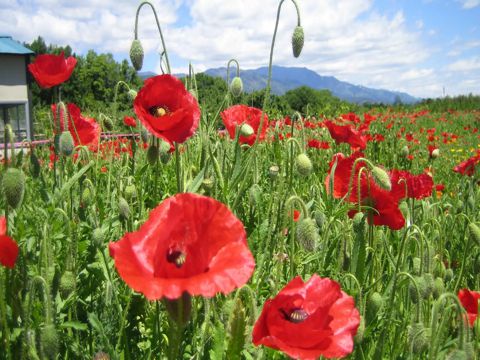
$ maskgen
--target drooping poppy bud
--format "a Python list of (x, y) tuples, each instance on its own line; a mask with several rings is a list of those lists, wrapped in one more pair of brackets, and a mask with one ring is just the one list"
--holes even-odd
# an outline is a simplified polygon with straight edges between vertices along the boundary
[(376, 183), (382, 188), (388, 191), (390, 191), (392, 186), (389, 175), (388, 174), (385, 170), (377, 166), (374, 166), (371, 170), (371, 172), (374, 178)]
[(102, 229), (103, 228), (97, 227), (99, 228), (95, 228), (93, 232), (92, 237), (93, 244), (99, 248), (100, 248), (103, 246), (104, 240), (104, 233)]
[(243, 83), (241, 78), (237, 76), (233, 78), (231, 83), (230, 86), (230, 90), (232, 94), (234, 97), (238, 97), (242, 94), (243, 90)]
[(149, 164), (150, 165), (152, 166), (156, 164), (158, 160), (159, 156), (159, 151), (157, 146), (155, 145), (153, 145), (149, 147), (147, 153), (147, 160)]
[(313, 169), (313, 165), (309, 157), (304, 153), (302, 153), (297, 156), (296, 160), (295, 160), (298, 173), (303, 176), (309, 176)]
[(375, 319), (379, 311), (380, 311), (384, 304), (384, 300), (381, 294), (377, 292), (373, 292), (369, 297), (367, 301), (366, 308), (366, 310), (367, 322), (370, 323)]
[(299, 26), (296, 26), (293, 33), (292, 38), (292, 46), (293, 54), (295, 58), (299, 57), (300, 54), (303, 48), (304, 42), (304, 34), (303, 27)]
[(128, 98), (132, 101), (135, 100), (135, 99), (137, 95), (137, 91), (136, 91), (132, 89), (130, 89), (127, 93)]
[(74, 147), (74, 141), (70, 131), (63, 131), (60, 136), (59, 141), (59, 145), (60, 153), (65, 156), (69, 156), (73, 153)]
[(25, 186), (25, 177), (23, 171), (15, 168), (8, 168), (6, 172), (4, 173), (2, 182), (4, 194), (8, 205), (15, 209), (19, 207), (22, 202), (24, 196)]
[(122, 197), (119, 198), (118, 207), (119, 215), (122, 220), (128, 220), (130, 216), (130, 208), (128, 202)]
[(130, 57), (133, 67), (138, 71), (142, 69), (143, 64), (144, 52), (143, 47), (140, 41), (141, 40), (136, 39), (132, 41), (132, 42), (130, 50)]
[(314, 220), (310, 218), (304, 218), (298, 223), (296, 231), (297, 240), (304, 249), (311, 252), (315, 250), (319, 238), (318, 231), (316, 224)]
[(254, 134), (254, 129), (249, 124), (245, 123), (243, 123), (240, 128), (240, 135), (246, 137), (250, 136)]
[(430, 342), (430, 337), (431, 333), (430, 329), (425, 327), (422, 322), (417, 322), (419, 323), (414, 323), (408, 327), (408, 338), (410, 346), (415, 354), (421, 353), (427, 349)]
[(480, 245), (480, 228), (474, 223), (470, 223), (468, 226), (471, 239), (476, 242), (479, 247)]

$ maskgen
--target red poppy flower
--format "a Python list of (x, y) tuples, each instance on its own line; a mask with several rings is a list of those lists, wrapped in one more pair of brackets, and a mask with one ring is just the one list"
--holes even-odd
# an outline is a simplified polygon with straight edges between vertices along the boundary
[(13, 268), (16, 262), (18, 256), (19, 250), (17, 243), (10, 237), (6, 233), (6, 218), (2, 216), (0, 219), (0, 264), (8, 268)]
[(253, 273), (255, 263), (246, 241), (246, 233), (242, 223), (225, 205), (211, 198), (183, 192), (167, 199), (151, 212), (149, 218), (136, 232), (126, 233), (120, 241), (109, 244), (110, 254), (114, 259), (117, 270), (124, 281), (133, 289), (144, 294), (150, 301), (165, 297), (172, 299), (178, 298), (185, 292), (210, 298), (219, 292), (226, 294), (245, 284)]
[[(222, 119), (231, 139), (235, 139), (235, 133), (237, 126), (241, 126), (243, 124), (248, 124), (253, 130), (253, 134), (248, 136), (240, 136), (239, 139), (240, 143), (252, 145), (255, 143), (261, 120), (262, 110), (253, 107), (249, 107), (245, 105), (235, 105), (223, 111), (221, 114)], [(268, 127), (268, 119), (266, 114), (264, 113), (264, 119), (259, 140), (264, 140), (266, 131)]]
[(344, 143), (348, 143), (353, 148), (365, 149), (367, 144), (365, 136), (359, 131), (349, 125), (342, 126), (334, 124), (332, 121), (328, 120), (324, 122), (330, 133), (330, 134), (337, 144)]
[(37, 56), (34, 62), (28, 65), (28, 68), (30, 72), (34, 77), (39, 86), (43, 88), (49, 88), (62, 83), (69, 79), (76, 65), (77, 61), (72, 55), (65, 60), (64, 53), (63, 51), (60, 55), (46, 54)]
[[(330, 169), (325, 182), (327, 193), (330, 193), (330, 181), (333, 165), (337, 162), (334, 175), (333, 184), (333, 197), (339, 199), (347, 195), (349, 188), (354, 161), (364, 156), (362, 152), (355, 152), (349, 157), (347, 157), (341, 153), (335, 154), (330, 164)], [(364, 161), (359, 161), (356, 166), (355, 173), (357, 175), (361, 167), (367, 167)], [(358, 180), (354, 177), (351, 182), (358, 182)], [(346, 200), (352, 200), (355, 195), (351, 193), (351, 198)]]
[[(101, 127), (93, 118), (89, 118), (82, 115), (79, 107), (72, 103), (68, 103), (67, 106), (69, 122), (68, 130), (69, 130), (73, 138), (75, 146), (81, 145), (88, 146), (92, 151), (97, 149), (101, 131)], [(64, 116), (62, 111), (60, 111), (60, 127), (61, 131), (65, 131), (65, 127), (63, 121)], [(57, 107), (55, 103), (51, 107), (55, 123), (57, 120)]]
[(252, 337), (253, 342), (256, 346), (263, 345), (280, 350), (295, 359), (316, 359), (322, 356), (328, 358), (341, 358), (353, 352), (353, 340), (360, 322), (360, 315), (354, 304), (354, 299), (342, 291), (339, 283), (327, 278), (321, 278), (315, 274), (305, 283), (299, 276), (295, 278), (281, 290), (275, 298), (266, 301), (261, 314), (254, 327)]
[(465, 309), (467, 313), (469, 323), (472, 328), (478, 316), (478, 309), (480, 301), (480, 292), (471, 291), (467, 289), (461, 289), (458, 294), (458, 297), (462, 305)]
[(480, 155), (476, 155), (464, 161), (456, 166), (455, 166), (453, 170), (458, 173), (464, 175), (471, 176), (475, 173), (476, 167), (480, 161)]
[(307, 146), (311, 148), (322, 149), (329, 149), (330, 147), (329, 143), (324, 141), (320, 141), (316, 139), (312, 139), (308, 141)]
[(413, 175), (407, 171), (393, 169), (395, 170), (390, 171), (390, 177), (392, 185), (392, 192), (397, 199), (409, 198), (422, 199), (431, 196), (434, 185), (432, 177), (430, 175), (426, 174)]
[(130, 127), (136, 127), (136, 121), (133, 117), (125, 116), (123, 121), (125, 126)]
[(197, 101), (193, 95), (187, 91), (182, 82), (174, 76), (166, 74), (152, 77), (144, 81), (144, 85), (137, 95), (134, 102), (134, 109), (137, 116), (144, 126), (157, 137), (164, 139), (171, 143), (173, 142), (182, 143), (192, 136), (198, 127), (200, 118), (200, 109)]

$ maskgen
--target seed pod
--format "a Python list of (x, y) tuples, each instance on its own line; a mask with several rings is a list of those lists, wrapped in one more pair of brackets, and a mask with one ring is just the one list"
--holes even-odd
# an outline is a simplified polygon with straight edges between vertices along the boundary
[(382, 188), (388, 191), (392, 190), (391, 189), (391, 183), (390, 178), (387, 172), (383, 169), (377, 166), (374, 166), (371, 170), (371, 172), (373, 176), (376, 183)]
[(313, 169), (313, 165), (309, 157), (304, 153), (302, 153), (297, 156), (296, 161), (296, 165), (298, 173), (303, 176), (309, 176)]
[(474, 223), (469, 223), (468, 227), (469, 229), (469, 233), (472, 240), (477, 243), (478, 246), (480, 246), (480, 228)]
[(293, 33), (292, 38), (292, 48), (294, 57), (296, 58), (300, 55), (304, 45), (304, 34), (303, 27), (299, 26), (296, 26)]
[(418, 354), (423, 352), (428, 349), (428, 346), (430, 342), (431, 333), (430, 329), (424, 327), (423, 323), (417, 322), (419, 323), (414, 323), (408, 327), (408, 339), (410, 347), (413, 351), (413, 353)]
[(431, 154), (431, 158), (434, 159), (438, 158), (440, 154), (440, 150), (437, 148), (438, 149), (434, 149)]
[(7, 204), (15, 209), (20, 206), (23, 200), (25, 189), (25, 177), (23, 171), (15, 168), (8, 168), (6, 172), (4, 173), (2, 181), (3, 189)]
[(73, 153), (74, 147), (74, 141), (70, 131), (63, 131), (60, 136), (59, 143), (59, 145), (60, 153), (65, 156), (69, 156)]
[(374, 293), (371, 293), (367, 301), (366, 308), (366, 313), (367, 323), (371, 323), (376, 317), (378, 313), (382, 308), (384, 304), (384, 300), (381, 294), (377, 292), (372, 292)]
[(296, 231), (296, 236), (297, 240), (303, 248), (307, 251), (313, 252), (316, 248), (319, 236), (318, 231), (316, 224), (314, 220), (310, 218), (305, 218), (300, 220), (297, 226)]
[(130, 216), (130, 210), (128, 202), (122, 197), (119, 198), (118, 207), (119, 215), (121, 220), (128, 220)]
[(269, 169), (269, 176), (272, 180), (276, 179), (279, 173), (279, 167), (276, 165), (271, 165)]
[(143, 65), (144, 51), (141, 43), (140, 40), (136, 39), (132, 41), (132, 42), (130, 50), (130, 58), (133, 66), (137, 71), (141, 70)]
[(47, 324), (42, 329), (40, 338), (44, 356), (48, 359), (55, 359), (58, 355), (58, 349), (59, 339), (57, 331), (53, 324)]
[(234, 77), (230, 85), (230, 90), (232, 94), (234, 97), (238, 97), (242, 94), (243, 90), (243, 83), (241, 78), (239, 77)]
[(59, 289), (61, 294), (63, 298), (67, 298), (75, 289), (76, 282), (76, 278), (75, 274), (71, 271), (67, 270), (62, 276), (60, 280)]
[(246, 123), (243, 123), (239, 129), (240, 133), (241, 136), (248, 137), (254, 134), (255, 133), (253, 127)]

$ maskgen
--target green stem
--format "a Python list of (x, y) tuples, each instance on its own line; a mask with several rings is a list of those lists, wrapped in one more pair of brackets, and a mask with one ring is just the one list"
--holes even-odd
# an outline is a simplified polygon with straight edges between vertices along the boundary
[[(10, 349), (10, 345), (9, 341), (10, 339), (10, 333), (7, 320), (7, 314), (5, 302), (5, 295), (3, 291), (4, 288), (7, 289), (7, 282), (6, 269), (5, 271), (5, 278), (4, 285), (0, 286), (0, 311), (3, 330), (2, 334), (3, 334), (2, 342), (6, 351), (7, 359), (11, 359)], [(1, 271), (0, 273), (0, 282), (2, 282), (1, 279), (3, 279)]]
[(164, 55), (165, 53), (165, 59), (167, 67), (167, 73), (170, 74), (171, 70), (169, 61), (168, 54), (164, 39), (159, 20), (155, 9), (153, 5), (153, 4), (148, 1), (144, 1), (138, 6), (135, 19), (135, 28), (134, 33), (135, 39), (138, 39), (138, 21), (140, 9), (145, 5), (149, 5), (151, 8), (154, 14), (157, 26), (160, 36), (162, 44), (163, 50)]

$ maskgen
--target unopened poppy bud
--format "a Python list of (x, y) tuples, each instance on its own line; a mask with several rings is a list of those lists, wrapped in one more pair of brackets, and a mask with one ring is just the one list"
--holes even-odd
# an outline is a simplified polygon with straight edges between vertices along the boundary
[(316, 224), (314, 220), (310, 218), (305, 218), (300, 220), (297, 226), (296, 231), (296, 236), (297, 240), (303, 248), (307, 251), (314, 251), (317, 245), (319, 235), (318, 234), (318, 230)]
[(83, 206), (87, 206), (90, 205), (92, 198), (91, 190), (90, 187), (85, 187), (82, 192), (81, 198), (81, 202)]
[(243, 123), (240, 128), (240, 135), (246, 137), (250, 136), (254, 134), (254, 129), (249, 124), (245, 123)]
[(317, 225), (320, 231), (322, 230), (324, 225), (325, 225), (326, 221), (326, 217), (324, 213), (320, 211), (316, 211), (314, 217)]
[(230, 90), (232, 94), (234, 97), (238, 97), (242, 94), (243, 90), (243, 83), (241, 78), (239, 77), (234, 77), (230, 85)]
[(19, 207), (23, 200), (25, 188), (25, 177), (23, 171), (15, 168), (8, 168), (4, 174), (2, 181), (3, 189), (6, 201), (8, 205), (15, 209)]
[(366, 312), (367, 322), (370, 323), (375, 319), (378, 313), (382, 308), (384, 304), (384, 300), (381, 294), (377, 292), (372, 292), (374, 293), (371, 293), (367, 301), (366, 308)]
[(104, 242), (104, 233), (102, 229), (103, 228), (97, 227), (99, 228), (95, 228), (92, 234), (92, 240), (93, 244), (99, 248), (100, 248), (103, 246)]
[(279, 173), (279, 167), (276, 165), (271, 165), (269, 169), (269, 175), (272, 180), (277, 178), (277, 177)]
[(130, 50), (130, 58), (133, 66), (137, 71), (141, 70), (143, 65), (144, 51), (141, 43), (140, 40), (136, 39), (132, 41), (132, 42)]
[(438, 158), (440, 154), (440, 150), (437, 148), (438, 149), (434, 149), (431, 154), (431, 158), (434, 159)]
[(391, 183), (390, 178), (387, 172), (383, 169), (377, 166), (374, 166), (371, 171), (376, 183), (382, 188), (388, 191), (392, 190), (391, 189)]
[(130, 184), (125, 187), (125, 197), (127, 200), (131, 200), (136, 199), (137, 195), (137, 193), (136, 188), (134, 184)]
[(297, 156), (296, 161), (296, 165), (298, 173), (303, 176), (309, 176), (313, 169), (313, 165), (309, 157), (304, 153), (302, 153)]
[(357, 234), (363, 233), (363, 232), (365, 228), (365, 217), (363, 213), (359, 212), (355, 214), (353, 218), (353, 231)]
[(69, 156), (73, 153), (74, 147), (74, 141), (72, 136), (70, 132), (68, 131), (63, 131), (60, 136), (59, 143), (60, 153), (65, 156)]
[(472, 240), (476, 242), (479, 247), (480, 245), (480, 228), (474, 223), (469, 223), (468, 227), (469, 229), (469, 233)]
[(435, 259), (433, 274), (435, 277), (439, 277), (443, 279), (445, 276), (446, 269), (444, 263), (438, 259)]
[(292, 38), (292, 46), (293, 54), (295, 58), (299, 57), (303, 48), (304, 42), (304, 34), (303, 27), (299, 26), (296, 26), (293, 33)]
[(146, 143), (148, 140), (149, 135), (148, 131), (144, 128), (142, 128), (140, 132), (140, 135), (143, 142)]
[(409, 154), (409, 149), (407, 145), (406, 145), (402, 147), (400, 151), (400, 155), (404, 157), (408, 156)]
[(170, 151), (171, 147), (169, 143), (165, 141), (162, 141), (161, 140), (159, 149), (160, 159), (164, 165), (165, 164), (168, 163), (171, 157)]
[(454, 275), (453, 272), (454, 271), (450, 268), (448, 268), (447, 270), (446, 268), (445, 275), (444, 279), (446, 283), (447, 282), (448, 282), (452, 280)]
[(438, 299), (440, 295), (444, 293), (445, 292), (445, 288), (444, 283), (442, 278), (438, 277), (436, 279), (435, 277), (434, 283), (432, 295), (433, 295), (434, 299)]
[(419, 323), (414, 323), (408, 327), (408, 340), (410, 344), (410, 347), (413, 351), (413, 353), (418, 354), (423, 352), (428, 349), (428, 346), (430, 342), (431, 331), (422, 324), (424, 323), (417, 322)]
[(106, 130), (111, 131), (113, 130), (113, 123), (111, 119), (107, 117), (106, 116), (103, 120), (103, 125)]
[(134, 101), (137, 95), (137, 91), (136, 91), (132, 89), (130, 89), (127, 93), (127, 95), (130, 101)]
[(53, 324), (48, 324), (43, 327), (40, 337), (44, 355), (48, 359), (54, 359), (57, 357), (58, 353), (59, 338), (57, 330)]
[(149, 164), (150, 165), (152, 166), (156, 164), (158, 160), (159, 156), (159, 151), (157, 146), (156, 145), (152, 145), (148, 148), (147, 155), (147, 160)]
[(430, 273), (425, 273), (423, 276), (423, 277), (425, 281), (426, 289), (425, 287), (425, 292), (426, 293), (422, 294), (424, 299), (428, 299), (428, 297), (432, 294), (433, 294), (435, 284), (434, 283), (434, 279), (432, 274)]
[(448, 360), (469, 360), (467, 354), (464, 350), (456, 349), (455, 349), (448, 354), (445, 359)]
[(34, 152), (32, 150), (30, 157), (30, 171), (33, 178), (38, 178), (40, 174), (41, 168), (38, 158)]
[(418, 257), (414, 257), (412, 260), (413, 265), (412, 266), (412, 273), (417, 276), (421, 274), (421, 259)]
[(121, 198), (120, 196), (118, 205), (119, 215), (122, 220), (128, 220), (130, 216), (130, 210), (128, 202), (122, 197)]
[(60, 280), (59, 289), (61, 294), (63, 298), (67, 298), (75, 289), (76, 282), (76, 278), (75, 274), (71, 271), (67, 270), (61, 277)]

